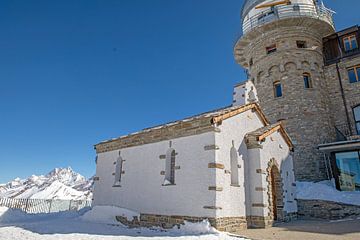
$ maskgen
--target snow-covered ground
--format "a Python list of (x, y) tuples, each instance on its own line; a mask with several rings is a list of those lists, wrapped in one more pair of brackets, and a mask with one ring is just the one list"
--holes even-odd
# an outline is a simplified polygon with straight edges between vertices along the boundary
[(297, 182), (297, 198), (307, 200), (322, 200), (342, 203), (356, 205), (360, 205), (360, 191), (354, 192), (350, 192), (338, 191), (334, 186), (333, 182), (329, 181), (323, 181), (318, 183), (306, 182)]
[(5, 184), (0, 184), (0, 198), (35, 199), (50, 199), (73, 200), (91, 200), (92, 196), (92, 191), (93, 179), (88, 180), (80, 174), (75, 172), (69, 167), (67, 168), (56, 168), (47, 174), (38, 176), (34, 175), (26, 179), (17, 178), (10, 182)]
[[(157, 228), (150, 229), (146, 228), (130, 229), (116, 222), (114, 216), (118, 214), (126, 216), (131, 219), (136, 213), (122, 209), (116, 209), (112, 207), (96, 208), (93, 210), (86, 209), (78, 213), (72, 212), (65, 212), (53, 214), (39, 214), (33, 215), (27, 214), (18, 210), (12, 210), (4, 207), (0, 207), (0, 240), (20, 240), (24, 239), (33, 240), (50, 240), (54, 239), (71, 240), (98, 240), (102, 239), (127, 240), (131, 239), (136, 240), (171, 240), (175, 239), (188, 240), (244, 240), (243, 238), (229, 235), (225, 233), (218, 232), (211, 227), (207, 221), (200, 223), (187, 223), (179, 229), (175, 228), (170, 230), (165, 230)], [(109, 217), (110, 212), (113, 217)]]

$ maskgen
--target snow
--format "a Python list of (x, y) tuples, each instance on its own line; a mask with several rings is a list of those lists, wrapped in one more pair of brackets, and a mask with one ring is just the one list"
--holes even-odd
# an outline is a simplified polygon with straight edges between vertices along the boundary
[(323, 181), (318, 183), (308, 182), (297, 182), (297, 198), (307, 200), (320, 200), (329, 201), (347, 204), (358, 205), (360, 206), (360, 192), (349, 192), (339, 191), (335, 188), (333, 183), (330, 181)]
[(79, 217), (84, 221), (95, 222), (95, 223), (116, 224), (120, 224), (116, 221), (115, 217), (117, 216), (121, 216), (126, 217), (127, 220), (131, 221), (136, 217), (140, 218), (140, 214), (136, 212), (127, 209), (110, 206), (94, 206), (91, 211), (86, 212), (83, 216)]
[(86, 180), (83, 176), (77, 173), (69, 167), (67, 168), (56, 168), (44, 176), (44, 175), (37, 176), (33, 175), (26, 179), (17, 178), (6, 184), (0, 184), (0, 198), (37, 199), (51, 199), (74, 200), (92, 200), (92, 193), (93, 179)]
[(157, 228), (142, 228), (130, 229), (125, 227), (120, 224), (112, 224), (98, 223), (104, 216), (94, 217), (95, 213), (102, 210), (106, 211), (113, 210), (112, 215), (120, 213), (129, 214), (132, 216), (134, 212), (123, 209), (117, 209), (113, 207), (101, 207), (97, 209), (82, 211), (78, 213), (72, 212), (68, 212), (48, 214), (27, 214), (19, 210), (12, 210), (4, 207), (0, 207), (0, 239), (9, 240), (27, 239), (30, 240), (50, 240), (54, 239), (71, 240), (142, 240), (171, 240), (175, 239), (188, 240), (245, 240), (242, 238), (215, 231), (206, 220), (200, 223), (185, 223), (180, 229), (176, 228), (169, 230), (165, 230)]

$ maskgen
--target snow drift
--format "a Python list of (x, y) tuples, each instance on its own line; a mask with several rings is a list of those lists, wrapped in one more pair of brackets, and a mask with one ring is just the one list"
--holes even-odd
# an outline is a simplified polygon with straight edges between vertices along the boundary
[(347, 204), (358, 205), (360, 206), (360, 192), (348, 192), (338, 191), (333, 185), (332, 181), (323, 181), (318, 183), (306, 182), (297, 182), (297, 198), (307, 200), (320, 200), (329, 201)]

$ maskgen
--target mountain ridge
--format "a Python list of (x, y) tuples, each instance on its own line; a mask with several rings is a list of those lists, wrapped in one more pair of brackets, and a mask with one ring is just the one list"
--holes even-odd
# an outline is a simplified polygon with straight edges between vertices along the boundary
[(0, 198), (34, 199), (51, 199), (74, 200), (91, 200), (92, 198), (93, 178), (87, 179), (80, 174), (74, 171), (70, 166), (66, 168), (55, 168), (45, 175), (33, 175), (25, 179), (16, 178), (8, 183), (0, 184)]

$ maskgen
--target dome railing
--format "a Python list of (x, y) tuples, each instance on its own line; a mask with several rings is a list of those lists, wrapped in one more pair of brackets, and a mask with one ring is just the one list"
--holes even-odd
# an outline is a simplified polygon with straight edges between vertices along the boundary
[(320, 5), (305, 4), (297, 3), (299, 4), (294, 4), (278, 6), (272, 8), (261, 12), (249, 18), (243, 20), (243, 32), (244, 34), (255, 28), (277, 20), (289, 18), (304, 17), (309, 17), (322, 20), (327, 22), (333, 26), (334, 26), (333, 17), (333, 12), (324, 6)]

